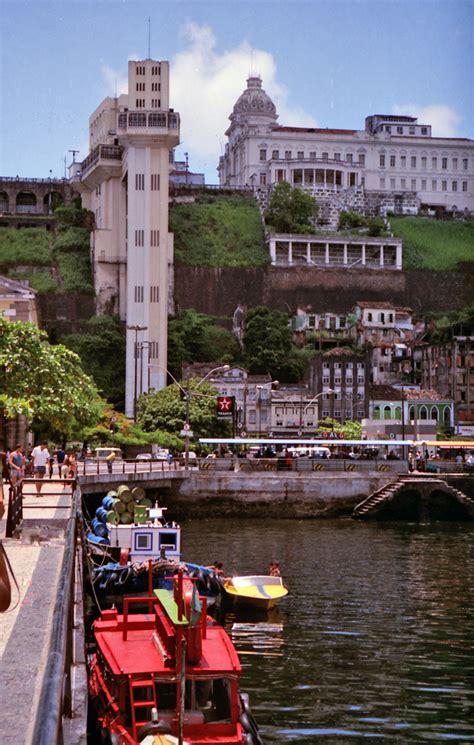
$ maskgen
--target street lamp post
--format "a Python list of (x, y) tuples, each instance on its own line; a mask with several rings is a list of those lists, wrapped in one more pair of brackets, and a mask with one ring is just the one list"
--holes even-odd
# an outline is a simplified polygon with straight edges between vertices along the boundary
[(137, 382), (138, 354), (138, 332), (147, 330), (148, 327), (143, 325), (137, 324), (127, 325), (127, 330), (135, 331), (134, 352), (134, 402), (133, 409), (134, 419), (136, 422), (137, 389)]
[[(138, 343), (137, 347), (138, 347), (140, 359), (140, 374), (139, 378), (140, 380), (139, 391), (139, 395), (143, 394), (143, 350), (146, 349), (149, 355), (149, 350), (150, 342), (146, 340)], [(147, 388), (149, 388), (149, 366), (147, 361), (148, 377), (148, 383)]]
[[(325, 394), (332, 394), (335, 392), (334, 389), (329, 388), (315, 395), (304, 408), (304, 412), (305, 414), (309, 406), (319, 398)], [(319, 424), (319, 407), (318, 409), (318, 426)]]

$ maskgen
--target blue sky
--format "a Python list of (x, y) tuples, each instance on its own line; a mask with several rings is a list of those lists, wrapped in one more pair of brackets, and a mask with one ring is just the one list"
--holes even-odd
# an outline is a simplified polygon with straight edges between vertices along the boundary
[(217, 183), (216, 165), (225, 141), (224, 133), (233, 104), (246, 85), (249, 72), (262, 74), (263, 86), (276, 103), (280, 125), (363, 128), (365, 115), (376, 113), (412, 113), (433, 126), (435, 135), (474, 137), (474, 0), (269, 0), (79, 0), (0, 0), (0, 175), (30, 177), (62, 176), (72, 148), (80, 150), (79, 161), (87, 156), (88, 117), (104, 97), (124, 88), (128, 60), (148, 57), (148, 18), (151, 17), (151, 57), (171, 62), (171, 104), (181, 115), (181, 139), (178, 158), (187, 150), (192, 171), (205, 172), (207, 183)]

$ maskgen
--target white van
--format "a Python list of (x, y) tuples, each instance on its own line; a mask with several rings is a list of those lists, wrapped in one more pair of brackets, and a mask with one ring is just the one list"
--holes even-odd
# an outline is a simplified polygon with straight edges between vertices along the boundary
[(312, 447), (310, 452), (309, 457), (314, 459), (323, 458), (323, 459), (330, 458), (330, 448), (322, 446), (320, 447)]
[(122, 459), (123, 455), (120, 448), (112, 447), (99, 447), (95, 449), (95, 458), (100, 461), (104, 461), (112, 452), (114, 452), (117, 460)]

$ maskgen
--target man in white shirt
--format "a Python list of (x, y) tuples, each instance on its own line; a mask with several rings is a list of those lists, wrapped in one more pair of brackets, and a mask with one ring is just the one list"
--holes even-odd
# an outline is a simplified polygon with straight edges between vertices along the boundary
[(37, 496), (40, 496), (42, 485), (41, 480), (43, 479), (46, 472), (46, 467), (49, 461), (50, 455), (48, 449), (48, 445), (47, 441), (43, 441), (42, 443), (34, 448), (32, 452), (33, 465), (35, 478), (38, 480), (36, 486)]

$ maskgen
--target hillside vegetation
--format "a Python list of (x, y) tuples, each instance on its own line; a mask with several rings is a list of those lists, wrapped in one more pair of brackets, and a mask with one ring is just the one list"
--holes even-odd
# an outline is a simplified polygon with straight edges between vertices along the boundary
[(459, 269), (459, 262), (474, 261), (474, 222), (444, 221), (418, 217), (397, 217), (391, 216), (389, 219), (393, 234), (403, 240), (403, 269), (408, 270), (419, 270), (450, 271)]
[[(44, 228), (0, 228), (0, 274), (17, 280), (27, 279), (31, 287), (41, 294), (56, 293), (60, 294), (67, 293), (94, 294), (91, 272), (89, 252), (89, 229), (68, 224), (68, 210), (64, 209), (61, 211), (66, 214), (66, 222), (58, 218), (58, 229), (56, 233), (48, 231)], [(70, 213), (78, 210), (69, 210)]]
[(263, 226), (259, 211), (253, 198), (246, 195), (223, 195), (209, 193), (198, 196), (194, 203), (174, 205), (170, 212), (170, 229), (174, 234), (175, 259), (180, 263), (193, 266), (213, 266), (240, 267), (263, 266), (269, 263), (268, 251), (265, 246)]

